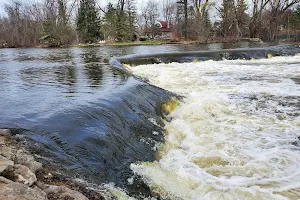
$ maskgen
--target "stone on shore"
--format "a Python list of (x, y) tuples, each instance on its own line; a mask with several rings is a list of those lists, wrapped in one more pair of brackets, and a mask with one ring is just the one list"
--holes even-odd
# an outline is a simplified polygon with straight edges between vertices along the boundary
[(13, 182), (3, 177), (0, 177), (0, 200), (47, 200), (47, 196), (46, 193), (41, 190), (37, 188), (30, 188), (29, 186), (19, 183)]
[(0, 146), (2, 146), (6, 144), (5, 138), (3, 137), (4, 136), (0, 137)]
[(9, 129), (0, 129), (0, 136), (10, 137), (11, 135), (11, 133)]
[(89, 200), (84, 195), (77, 191), (69, 189), (70, 188), (64, 186), (60, 186), (48, 185), (37, 181), (36, 171), (42, 169), (42, 164), (36, 161), (32, 155), (23, 148), (15, 145), (11, 139), (11, 132), (7, 129), (0, 129), (0, 200), (68, 200)]
[(12, 173), (13, 181), (25, 184), (25, 185), (32, 186), (37, 180), (36, 175), (27, 167), (23, 165), (17, 164), (16, 164)]
[(1, 175), (6, 172), (13, 168), (14, 164), (14, 162), (2, 156), (0, 156), (0, 175)]
[(14, 182), (2, 176), (0, 176), (0, 185), (3, 184), (8, 184)]
[[(10, 146), (4, 145), (0, 145), (0, 155), (10, 160), (13, 160), (14, 154), (15, 156), (16, 149)], [(1, 135), (0, 137), (1, 139)]]
[(36, 161), (35, 160), (33, 156), (28, 154), (22, 150), (18, 150), (15, 156), (15, 162), (19, 164), (24, 165), (30, 169), (31, 171), (35, 173), (37, 170), (42, 169), (42, 164)]
[(43, 190), (47, 194), (49, 199), (63, 199), (82, 200), (87, 200), (89, 199), (79, 192), (74, 190), (72, 190), (65, 186), (57, 186), (45, 184), (38, 182), (37, 181), (37, 186)]

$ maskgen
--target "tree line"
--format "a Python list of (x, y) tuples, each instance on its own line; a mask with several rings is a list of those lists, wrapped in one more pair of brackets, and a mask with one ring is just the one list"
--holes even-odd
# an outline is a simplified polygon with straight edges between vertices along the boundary
[(35, 46), (41, 43), (48, 46), (58, 46), (66, 44), (79, 43), (94, 43), (103, 40), (114, 42), (120, 42), (133, 41), (143, 38), (145, 30), (153, 30), (157, 29), (157, 20), (165, 20), (172, 28), (173, 36), (173, 40), (196, 40), (202, 42), (206, 42), (213, 41), (219, 38), (226, 41), (236, 41), (242, 38), (260, 38), (264, 40), (271, 41), (277, 40), (280, 31), (285, 30), (300, 30), (300, 0), (222, 0), (221, 5), (215, 0), (164, 0), (163, 2), (155, 0), (147, 0), (137, 7), (137, 0), (117, 0), (110, 2), (103, 8), (97, 0), (51, 0), (35, 1), (23, 3), (16, 0), (12, 0), (11, 2), (5, 5), (5, 15), (0, 16), (0, 45), (12, 47), (27, 46)]

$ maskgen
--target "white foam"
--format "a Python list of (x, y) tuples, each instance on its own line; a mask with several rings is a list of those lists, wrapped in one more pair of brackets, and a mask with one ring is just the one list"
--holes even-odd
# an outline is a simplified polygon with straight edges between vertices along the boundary
[(291, 78), (300, 78), (300, 60), (298, 55), (293, 57), (275, 57), (271, 59), (223, 61), (208, 61), (196, 63), (143, 65), (132, 68), (134, 74), (145, 77), (153, 84), (157, 86), (185, 96), (184, 100), (175, 111), (170, 114), (172, 121), (166, 122), (165, 144), (160, 146), (158, 154), (160, 159), (152, 163), (138, 163), (130, 165), (133, 171), (143, 177), (146, 183), (163, 198), (200, 199), (300, 199), (300, 149), (291, 143), (300, 135), (300, 130), (299, 109), (300, 87)]

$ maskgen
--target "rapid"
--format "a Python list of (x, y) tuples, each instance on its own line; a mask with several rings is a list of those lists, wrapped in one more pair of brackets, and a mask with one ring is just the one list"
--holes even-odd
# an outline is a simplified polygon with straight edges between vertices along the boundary
[(140, 77), (157, 87), (170, 91), (183, 97), (178, 103), (178, 107), (164, 118), (164, 141), (157, 146), (156, 160), (152, 162), (140, 162), (132, 163), (130, 167), (133, 172), (143, 180), (157, 197), (163, 199), (290, 199), (300, 199), (300, 103), (300, 55), (293, 56), (280, 56), (271, 58), (244, 60), (227, 60), (215, 61), (211, 60), (186, 63), (152, 64), (136, 66), (129, 68), (135, 76)]

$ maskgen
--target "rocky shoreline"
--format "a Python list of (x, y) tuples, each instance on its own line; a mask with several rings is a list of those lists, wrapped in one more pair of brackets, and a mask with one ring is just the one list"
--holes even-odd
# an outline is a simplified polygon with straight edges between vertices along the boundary
[(0, 200), (15, 200), (19, 199), (34, 200), (77, 200), (100, 199), (106, 199), (99, 194), (93, 191), (87, 190), (85, 187), (76, 185), (73, 183), (67, 183), (67, 181), (62, 179), (45, 169), (41, 163), (36, 161), (34, 157), (27, 151), (13, 140), (12, 137), (11, 131), (7, 129), (0, 129)]

